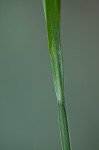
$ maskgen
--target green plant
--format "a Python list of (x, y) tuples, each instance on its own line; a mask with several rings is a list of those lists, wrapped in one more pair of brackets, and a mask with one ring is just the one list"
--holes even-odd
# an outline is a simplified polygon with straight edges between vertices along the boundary
[(54, 84), (57, 98), (58, 108), (58, 114), (60, 130), (61, 140), (62, 146), (62, 150), (71, 150), (70, 145), (69, 133), (68, 128), (68, 124), (66, 112), (65, 107), (64, 90), (64, 84), (63, 73), (63, 69), (62, 54), (60, 46), (60, 14), (61, 4), (61, 0), (43, 0), (44, 11), (46, 20), (47, 31), (48, 37), (49, 46), (51, 59), (52, 65), (52, 69), (54, 81)]

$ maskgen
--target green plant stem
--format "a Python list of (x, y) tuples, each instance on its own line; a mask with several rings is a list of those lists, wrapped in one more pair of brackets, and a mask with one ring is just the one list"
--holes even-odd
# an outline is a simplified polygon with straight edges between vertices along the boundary
[(62, 104), (58, 103), (58, 116), (60, 129), (61, 141), (62, 146), (62, 150), (70, 150), (71, 149), (70, 146), (69, 134), (68, 125), (67, 117), (65, 108), (65, 104), (63, 102)]
[(60, 10), (61, 0), (43, 0), (44, 11), (45, 15), (46, 23), (48, 38), (49, 47), (51, 59), (52, 67), (53, 76), (55, 89), (57, 99), (58, 107), (58, 116), (59, 120), (60, 132), (61, 138), (62, 150), (71, 150), (70, 145), (69, 132), (68, 128), (68, 124), (65, 107), (64, 91), (64, 87), (63, 70), (63, 65), (62, 56), (60, 40)]

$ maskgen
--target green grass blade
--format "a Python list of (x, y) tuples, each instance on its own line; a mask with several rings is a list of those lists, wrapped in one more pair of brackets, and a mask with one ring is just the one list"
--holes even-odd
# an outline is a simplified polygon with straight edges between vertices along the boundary
[(60, 47), (60, 36), (58, 35), (60, 35), (59, 31), (60, 33), (59, 27), (60, 29), (60, 0), (56, 1), (58, 0), (43, 0), (44, 7), (47, 24), (48, 37), (50, 53), (52, 62), (52, 67), (53, 71), (54, 79), (55, 88), (58, 101), (62, 101), (64, 100), (63, 95), (64, 97), (63, 90), (63, 78), (62, 63), (62, 59)]
[(62, 54), (60, 46), (60, 18), (61, 0), (43, 0), (44, 11), (45, 13), (46, 22), (48, 37), (49, 46), (51, 59), (52, 65), (53, 76), (54, 80), (54, 84), (57, 98), (58, 106), (59, 123), (60, 127), (61, 140), (62, 146), (62, 150), (70, 150), (70, 143), (68, 129), (68, 124), (66, 114), (64, 103), (65, 99), (64, 98), (64, 86), (63, 73), (63, 69)]

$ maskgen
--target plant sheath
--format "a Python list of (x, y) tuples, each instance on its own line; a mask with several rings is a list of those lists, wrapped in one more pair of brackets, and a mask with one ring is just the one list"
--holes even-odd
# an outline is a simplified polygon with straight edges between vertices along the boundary
[(60, 130), (61, 140), (62, 150), (71, 150), (70, 145), (69, 132), (68, 128), (68, 124), (66, 112), (65, 107), (64, 91), (63, 66), (62, 55), (60, 43), (60, 14), (61, 4), (61, 0), (43, 0), (44, 11), (45, 15), (47, 30), (49, 46), (50, 54), (51, 58), (52, 68), (54, 83), (56, 94), (58, 106), (58, 117)]

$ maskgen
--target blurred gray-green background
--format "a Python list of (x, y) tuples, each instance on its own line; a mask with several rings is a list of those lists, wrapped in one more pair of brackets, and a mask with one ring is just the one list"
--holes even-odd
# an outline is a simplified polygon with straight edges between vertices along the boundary
[[(57, 114), (57, 103), (54, 90), (48, 46), (43, 9), (41, 0), (22, 0), (18, 1), (4, 0), (0, 0), (0, 150), (61, 150)], [(95, 0), (66, 1), (62, 0), (61, 27), (61, 40), (64, 63), (65, 89), (66, 105), (68, 116), (72, 150), (99, 150), (99, 2)]]

